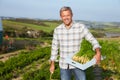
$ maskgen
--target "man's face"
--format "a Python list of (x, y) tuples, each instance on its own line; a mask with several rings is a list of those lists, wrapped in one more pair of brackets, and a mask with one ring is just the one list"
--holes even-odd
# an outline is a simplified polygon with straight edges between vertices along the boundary
[(62, 11), (60, 17), (61, 15), (61, 18), (63, 22), (66, 26), (69, 26), (71, 24), (72, 20), (72, 15), (70, 11), (68, 10), (66, 11)]

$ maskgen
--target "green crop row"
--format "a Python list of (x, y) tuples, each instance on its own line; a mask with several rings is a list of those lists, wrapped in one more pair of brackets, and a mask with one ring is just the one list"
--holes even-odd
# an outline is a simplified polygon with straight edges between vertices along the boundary
[(40, 48), (40, 49), (32, 51), (33, 52), (23, 52), (16, 57), (13, 57), (6, 61), (5, 63), (1, 62), (0, 65), (0, 80), (7, 80), (13, 77), (12, 72), (14, 72), (14, 70), (19, 69), (21, 69), (30, 64), (34, 61), (38, 61), (36, 60), (44, 58), (47, 59), (49, 58), (49, 54), (50, 50), (49, 48)]
[[(109, 79), (111, 77), (116, 80), (119, 80), (120, 79), (119, 74), (120, 76), (120, 69), (119, 71), (120, 67), (119, 61), (120, 59), (120, 44), (119, 40), (115, 41), (111, 40), (107, 39), (109, 40), (99, 40), (100, 45), (102, 46), (101, 51), (102, 55), (107, 58), (103, 59), (105, 60), (102, 60), (100, 66), (102, 70), (102, 75), (101, 73), (103, 80)], [(42, 79), (46, 80), (50, 80), (49, 64), (50, 63), (45, 63), (41, 69), (37, 71), (26, 73), (23, 75), (23, 80), (44, 80)], [(95, 53), (92, 49), (92, 47), (90, 43), (88, 41), (84, 40), (83, 40), (81, 48), (80, 54), (76, 54), (78, 55), (85, 54), (92, 58), (93, 57)], [(94, 72), (93, 74), (94, 67), (91, 67), (87, 69), (86, 72), (87, 80), (93, 80), (94, 78)], [(53, 72), (52, 79), (60, 80), (60, 73), (58, 65), (58, 63), (56, 63), (56, 67), (55, 72), (54, 74)]]
[[(99, 40), (100, 45), (102, 46), (101, 51), (102, 55), (106, 57), (103, 61), (101, 61), (100, 67), (101, 67), (103, 72), (102, 73), (103, 80), (105, 80), (111, 77), (114, 77), (112, 78), (118, 80), (120, 79), (119, 74), (120, 76), (120, 66), (119, 62), (120, 58), (120, 41), (118, 40), (111, 40), (107, 39), (109, 40)], [(42, 48), (28, 53), (24, 53), (24, 52), (16, 57), (14, 57), (10, 59), (4, 63), (1, 62), (0, 65), (0, 79), (3, 80), (3, 79), (5, 80), (10, 79), (9, 76), (12, 77), (13, 77), (11, 73), (18, 68), (21, 69), (25, 67), (26, 65), (30, 64), (34, 61), (38, 60), (39, 59), (43, 59), (48, 60), (50, 56), (50, 47), (46, 48)], [(48, 61), (44, 61), (46, 62), (41, 62), (42, 65), (40, 69), (36, 71), (31, 71), (27, 72), (22, 76), (23, 78), (23, 80), (50, 80), (49, 64)], [(85, 40), (83, 40), (81, 48), (80, 54), (77, 55), (85, 54), (92, 58), (93, 57), (95, 53), (92, 49), (92, 47), (90, 43)], [(52, 79), (55, 79), (60, 80), (60, 72), (58, 63), (56, 63), (55, 71), (52, 76)], [(94, 67), (91, 67), (86, 70), (86, 72), (87, 80), (93, 80), (94, 76), (93, 78), (94, 74), (93, 71)]]

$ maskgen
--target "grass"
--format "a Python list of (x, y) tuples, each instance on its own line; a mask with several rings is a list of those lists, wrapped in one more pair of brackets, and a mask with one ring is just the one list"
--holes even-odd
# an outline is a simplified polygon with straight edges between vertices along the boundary
[(6, 29), (6, 30), (11, 28), (15, 30), (24, 30), (24, 28), (36, 30), (42, 30), (49, 33), (52, 31), (53, 31), (53, 29), (57, 26), (59, 25), (55, 22), (45, 22), (43, 23), (49, 26), (45, 26), (41, 25), (40, 26), (38, 25), (25, 23), (18, 22), (5, 20), (3, 22), (4, 29)]
[(103, 29), (107, 32), (120, 33), (120, 28), (116, 27), (107, 27)]

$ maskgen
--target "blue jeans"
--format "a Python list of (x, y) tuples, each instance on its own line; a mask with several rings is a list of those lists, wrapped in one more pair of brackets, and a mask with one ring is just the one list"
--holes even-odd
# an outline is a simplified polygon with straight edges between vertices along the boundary
[(76, 80), (86, 80), (86, 76), (84, 71), (77, 68), (73, 69), (60, 69), (61, 80), (71, 80), (72, 73), (74, 75), (75, 79)]

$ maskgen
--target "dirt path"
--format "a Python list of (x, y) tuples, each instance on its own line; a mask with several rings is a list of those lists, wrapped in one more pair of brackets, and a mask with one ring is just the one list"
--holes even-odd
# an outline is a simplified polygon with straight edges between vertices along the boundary
[(23, 51), (27, 51), (25, 50), (17, 50), (19, 51), (9, 52), (11, 53), (1, 54), (0, 57), (0, 61), (3, 61), (4, 62), (9, 59), (9, 58), (17, 55)]
[[(17, 55), (23, 51), (31, 50), (33, 48), (34, 50), (34, 47), (29, 47), (28, 45), (28, 49), (18, 50), (13, 52), (2, 54), (0, 56), (0, 61), (3, 61), (4, 62), (9, 59), (9, 58)], [(46, 47), (51, 46), (51, 45), (45, 42), (45, 43), (40, 44), (42, 48), (43, 47)]]
[[(35, 61), (31, 64), (20, 70), (16, 70), (13, 72), (14, 78), (10, 80), (22, 80), (22, 75), (27, 72), (32, 71), (34, 71), (40, 69), (41, 64), (42, 66), (41, 61), (44, 61), (44, 59), (39, 59), (41, 60)], [(9, 52), (11, 53), (1, 54), (0, 57), (0, 61), (3, 61), (4, 62), (10, 58), (16, 56), (22, 52), (23, 51), (28, 51), (26, 50), (17, 50), (19, 51)]]

